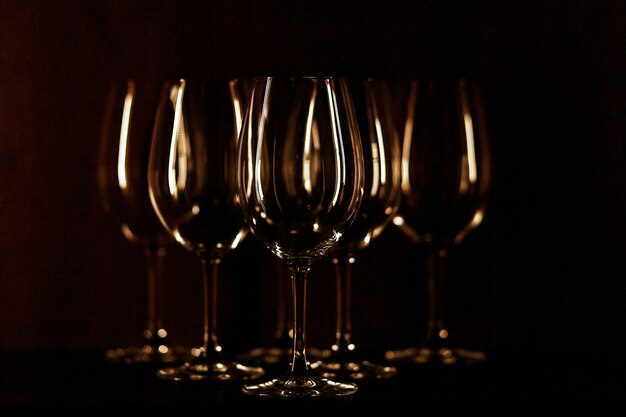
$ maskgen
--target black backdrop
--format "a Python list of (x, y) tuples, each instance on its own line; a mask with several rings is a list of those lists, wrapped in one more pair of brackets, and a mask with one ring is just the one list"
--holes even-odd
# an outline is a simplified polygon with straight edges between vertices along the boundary
[[(477, 78), (483, 83), (496, 166), (495, 184), (485, 222), (469, 236), (454, 258), (448, 289), (448, 324), (460, 343), (492, 351), (566, 354), (581, 358), (615, 355), (626, 348), (624, 261), (624, 145), (626, 45), (626, 6), (620, 1), (536, 1), (384, 2), (102, 1), (0, 2), (0, 300), (0, 347), (6, 349), (96, 349), (134, 342), (143, 326), (145, 305), (143, 267), (139, 253), (100, 212), (95, 185), (95, 156), (106, 82), (116, 77), (159, 78), (178, 76), (309, 74), (404, 77), (461, 75)], [(417, 344), (424, 329), (424, 254), (391, 226), (355, 265), (354, 340), (370, 350)], [(277, 301), (272, 281), (277, 273), (272, 255), (251, 238), (226, 260), (221, 284), (220, 331), (224, 343), (236, 351), (270, 340)], [(166, 319), (173, 338), (187, 344), (200, 343), (200, 273), (192, 255), (174, 248), (167, 262), (168, 286)], [(329, 344), (333, 337), (333, 286), (330, 266), (322, 260), (310, 278), (310, 343)]]

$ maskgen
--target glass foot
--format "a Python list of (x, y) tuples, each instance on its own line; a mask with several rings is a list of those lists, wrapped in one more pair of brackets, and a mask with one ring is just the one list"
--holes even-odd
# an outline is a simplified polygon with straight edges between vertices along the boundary
[(291, 358), (291, 348), (269, 347), (257, 347), (238, 356), (238, 359), (242, 362), (255, 364), (260, 366), (267, 365), (278, 365), (288, 363)]
[(224, 362), (206, 363), (199, 360), (194, 362), (188, 362), (180, 366), (164, 368), (157, 371), (157, 376), (162, 379), (178, 382), (185, 381), (216, 380), (226, 381), (241, 380), (249, 380), (256, 379), (264, 375), (264, 370), (259, 367), (250, 367), (234, 362), (222, 361)]
[(265, 397), (300, 398), (325, 397), (342, 397), (354, 395), (358, 389), (356, 384), (347, 382), (336, 382), (326, 378), (314, 376), (298, 376), (284, 375), (261, 383), (244, 385), (242, 389), (243, 393), (256, 396)]
[(105, 352), (105, 356), (108, 361), (127, 364), (128, 365), (136, 364), (159, 363), (171, 363), (180, 362), (186, 360), (192, 355), (182, 347), (178, 348), (173, 348), (163, 345), (156, 347), (148, 345), (142, 346), (134, 346), (114, 349), (110, 349)]
[(452, 349), (448, 348), (441, 348), (437, 350), (429, 348), (423, 347), (421, 348), (409, 348), (401, 350), (386, 352), (385, 357), (389, 362), (400, 362), (420, 364), (440, 363), (446, 365), (460, 364), (465, 365), (470, 365), (486, 361), (487, 355), (483, 352), (470, 350), (459, 348)]
[(317, 361), (326, 359), (330, 358), (333, 354), (334, 353), (332, 349), (325, 348), (325, 349), (314, 347), (307, 347), (307, 357), (312, 359), (313, 361)]
[(393, 366), (380, 365), (365, 360), (361, 361), (350, 361), (344, 362), (329, 360), (327, 361), (319, 361), (312, 364), (311, 367), (314, 371), (327, 378), (332, 378), (356, 380), (387, 379), (397, 374), (397, 369)]

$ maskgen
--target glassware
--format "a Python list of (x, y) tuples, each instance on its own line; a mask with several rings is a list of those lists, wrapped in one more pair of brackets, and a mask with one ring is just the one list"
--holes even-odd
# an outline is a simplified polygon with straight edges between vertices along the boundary
[(126, 80), (112, 83), (109, 88), (100, 141), (97, 167), (99, 194), (103, 211), (119, 225), (124, 237), (142, 250), (147, 265), (147, 322), (143, 334), (143, 342), (135, 346), (122, 347), (105, 351), (107, 359), (130, 364), (147, 362), (164, 363), (176, 361), (177, 357), (168, 340), (168, 333), (164, 327), (162, 316), (162, 264), (167, 248), (173, 241), (160, 223), (150, 203), (148, 189), (147, 170), (152, 130), (160, 89), (160, 82), (138, 82), (134, 80)]
[(353, 99), (359, 123), (363, 147), (364, 163), (364, 195), (354, 222), (341, 238), (338, 245), (329, 252), (335, 269), (336, 287), (336, 323), (335, 342), (328, 353), (322, 353), (322, 359), (312, 364), (313, 368), (324, 375), (357, 380), (366, 379), (381, 379), (390, 377), (398, 373), (395, 367), (375, 363), (362, 357), (352, 339), (351, 303), (352, 269), (359, 252), (367, 248), (385, 229), (397, 211), (400, 202), (401, 158), (399, 138), (394, 125), (392, 104), (388, 82), (381, 79), (368, 79), (351, 84)]
[(357, 121), (347, 80), (329, 77), (254, 78), (247, 112), (241, 132), (239, 152), (238, 185), (240, 200), (245, 218), (253, 234), (289, 267), (292, 282), (293, 328), (292, 358), (286, 373), (262, 382), (246, 384), (242, 389), (245, 394), (267, 397), (300, 398), (349, 396), (357, 392), (357, 384), (337, 381), (316, 374), (311, 368), (306, 352), (306, 297), (307, 277), (313, 264), (337, 244), (356, 216), (363, 192), (363, 157)]
[(444, 263), (450, 251), (461, 244), (466, 235), (479, 225), (484, 218), (492, 175), (492, 170), (484, 110), (479, 86), (474, 82), (462, 79), (432, 79), (428, 80), (411, 80), (400, 93), (401, 132), (403, 139), (402, 172), (402, 190), (403, 200), (399, 214), (393, 221), (414, 242), (425, 245), (427, 252), (428, 317), (426, 338), (422, 346), (386, 353), (387, 360), (419, 363), (467, 364), (485, 360), (485, 353), (451, 346), (451, 336), (444, 322)]
[(239, 80), (181, 80), (174, 82), (166, 82), (156, 117), (148, 170), (150, 198), (160, 220), (177, 242), (197, 256), (202, 266), (203, 298), (203, 343), (196, 358), (179, 366), (160, 369), (156, 374), (161, 378), (177, 381), (192, 380), (233, 380), (254, 379), (265, 374), (261, 368), (244, 366), (227, 358), (217, 338), (217, 282), (220, 263), (225, 255), (234, 250), (246, 235), (247, 230), (238, 201), (236, 190), (237, 141), (245, 106), (246, 82)]

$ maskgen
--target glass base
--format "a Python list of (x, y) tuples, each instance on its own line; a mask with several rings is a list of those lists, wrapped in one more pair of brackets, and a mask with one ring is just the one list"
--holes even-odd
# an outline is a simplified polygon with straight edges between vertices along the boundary
[(448, 348), (433, 349), (425, 347), (419, 348), (409, 348), (401, 350), (386, 352), (385, 357), (389, 362), (399, 362), (421, 364), (429, 364), (438, 363), (446, 365), (470, 365), (486, 361), (487, 355), (483, 352), (457, 348), (452, 349)]
[(291, 359), (291, 354), (292, 350), (291, 347), (287, 348), (273, 347), (257, 347), (238, 356), (238, 359), (242, 362), (255, 364), (260, 366), (267, 365), (279, 365), (288, 363)]
[(332, 349), (324, 348), (325, 349), (314, 347), (307, 347), (306, 354), (307, 354), (307, 358), (309, 358), (313, 361), (318, 361), (330, 358), (333, 354), (333, 350)]
[(350, 361), (344, 362), (329, 360), (325, 361), (319, 361), (312, 364), (311, 367), (314, 371), (327, 378), (358, 380), (387, 379), (397, 374), (397, 369), (393, 366), (380, 365), (365, 360), (361, 361)]
[(193, 362), (188, 362), (180, 366), (164, 368), (157, 371), (157, 376), (162, 379), (178, 382), (185, 381), (217, 380), (224, 381), (250, 380), (259, 378), (265, 374), (264, 370), (259, 367), (250, 367), (234, 362), (222, 361), (224, 362), (206, 363), (198, 360)]
[(326, 378), (314, 376), (301, 376), (283, 375), (261, 383), (244, 385), (242, 389), (243, 393), (250, 395), (264, 397), (300, 398), (329, 397), (344, 397), (354, 395), (358, 389), (356, 384), (347, 382), (336, 382)]
[(105, 356), (108, 361), (127, 364), (127, 365), (138, 364), (150, 364), (148, 363), (162, 364), (180, 362), (187, 360), (191, 357), (191, 352), (181, 347), (173, 348), (162, 345), (155, 347), (148, 345), (143, 346), (133, 346), (121, 348), (110, 349), (105, 352)]

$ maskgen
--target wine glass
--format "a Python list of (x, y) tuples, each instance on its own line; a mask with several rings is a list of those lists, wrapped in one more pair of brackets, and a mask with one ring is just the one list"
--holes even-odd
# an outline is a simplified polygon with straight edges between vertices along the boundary
[(248, 230), (242, 216), (236, 191), (237, 140), (245, 105), (246, 85), (245, 80), (198, 80), (183, 79), (165, 83), (155, 123), (148, 169), (148, 180), (151, 201), (160, 220), (177, 242), (197, 256), (202, 267), (203, 297), (203, 345), (196, 351), (198, 356), (180, 366), (160, 369), (157, 374), (160, 378), (177, 381), (200, 380), (238, 380), (258, 378), (265, 373), (261, 368), (244, 366), (227, 358), (217, 338), (217, 282), (220, 263), (225, 255), (234, 250), (245, 236)]
[(421, 346), (386, 353), (386, 358), (391, 361), (406, 361), (416, 363), (468, 364), (485, 360), (487, 356), (482, 352), (454, 347), (450, 344), (451, 337), (444, 323), (444, 268), (446, 258), (484, 218), (492, 176), (492, 170), (485, 118), (479, 85), (474, 81), (462, 79), (430, 79), (426, 80), (409, 80), (400, 93), (401, 134), (403, 138), (402, 173), (402, 190), (403, 200), (399, 215), (394, 218), (394, 223), (414, 242), (425, 245), (427, 252), (428, 317), (426, 338)]
[(352, 84), (352, 94), (359, 123), (363, 147), (364, 163), (364, 195), (354, 222), (341, 238), (338, 245), (329, 252), (335, 270), (336, 290), (336, 324), (335, 341), (329, 352), (322, 352), (323, 359), (312, 364), (313, 368), (324, 375), (353, 379), (381, 379), (390, 377), (398, 373), (395, 367), (375, 363), (362, 357), (358, 352), (352, 338), (351, 305), (352, 270), (358, 253), (367, 248), (384, 230), (396, 213), (400, 202), (401, 158), (399, 138), (394, 125), (392, 104), (389, 86), (387, 80), (371, 78)]
[(147, 170), (152, 128), (160, 90), (160, 83), (145, 81), (125, 80), (111, 83), (102, 126), (97, 166), (99, 194), (102, 208), (120, 227), (124, 237), (134, 245), (142, 249), (147, 268), (147, 321), (143, 334), (143, 342), (137, 345), (107, 350), (105, 355), (109, 360), (127, 363), (170, 362), (178, 360), (174, 350), (169, 344), (168, 333), (164, 327), (162, 316), (162, 263), (167, 247), (173, 242), (159, 221), (150, 203), (148, 189)]
[(312, 370), (306, 353), (306, 297), (307, 277), (313, 264), (337, 244), (356, 216), (363, 192), (363, 157), (357, 121), (347, 80), (343, 78), (325, 77), (269, 77), (254, 79), (239, 145), (238, 189), (244, 216), (254, 236), (287, 265), (291, 278), (293, 315), (292, 324), (292, 357), (286, 373), (262, 382), (245, 384), (243, 388), (245, 394), (267, 397), (300, 398), (350, 396), (358, 391), (355, 383), (335, 381), (317, 374)]

